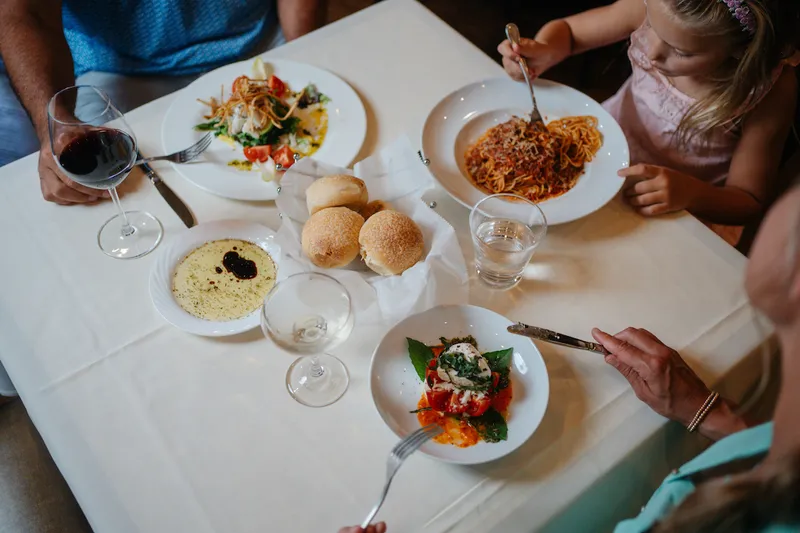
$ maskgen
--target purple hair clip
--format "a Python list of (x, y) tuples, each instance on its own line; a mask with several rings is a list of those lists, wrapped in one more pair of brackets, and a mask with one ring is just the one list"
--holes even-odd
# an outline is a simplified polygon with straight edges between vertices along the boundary
[(745, 0), (718, 0), (726, 5), (731, 13), (741, 25), (743, 30), (752, 35), (756, 33), (756, 20), (751, 10), (748, 6)]

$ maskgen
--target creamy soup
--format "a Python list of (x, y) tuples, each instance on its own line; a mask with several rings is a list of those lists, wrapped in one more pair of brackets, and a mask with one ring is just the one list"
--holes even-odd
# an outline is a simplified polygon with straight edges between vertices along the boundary
[(176, 268), (172, 283), (173, 296), (182, 308), (194, 316), (211, 321), (225, 321), (239, 319), (260, 308), (266, 295), (275, 284), (276, 266), (268, 252), (253, 243), (234, 239), (226, 239), (206, 243), (188, 254)]

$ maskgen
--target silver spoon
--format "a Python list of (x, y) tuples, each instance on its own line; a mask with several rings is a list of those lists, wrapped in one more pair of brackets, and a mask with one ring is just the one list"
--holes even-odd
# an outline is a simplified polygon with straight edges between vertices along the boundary
[[(521, 69), (527, 85), (530, 91), (533, 106), (531, 113), (530, 121), (532, 125), (541, 124), (539, 125), (545, 126), (537, 104), (535, 96), (532, 82), (530, 78), (525, 58), (520, 56), (519, 63)], [(505, 28), (505, 32), (507, 37), (511, 43), (519, 45), (520, 43), (520, 34), (517, 25), (513, 23), (508, 23)]]

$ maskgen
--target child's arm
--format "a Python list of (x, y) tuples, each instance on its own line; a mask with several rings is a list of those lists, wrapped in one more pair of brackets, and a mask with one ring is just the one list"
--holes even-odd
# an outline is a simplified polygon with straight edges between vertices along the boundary
[(646, 15), (644, 0), (618, 0), (612, 4), (580, 13), (563, 19), (554, 20), (544, 25), (533, 39), (521, 39), (520, 46), (512, 45), (506, 40), (497, 47), (503, 58), (503, 66), (512, 78), (522, 80), (522, 75), (518, 64), (519, 56), (527, 58), (528, 66), (533, 76), (539, 76), (548, 69), (574, 54), (580, 53), (627, 39), (643, 22)]
[(714, 198), (701, 198), (698, 204), (698, 216), (701, 210), (708, 212), (708, 217), (720, 218), (711, 222), (725, 223), (724, 219), (729, 217), (734, 220), (730, 223), (739, 223), (751, 216), (760, 214), (773, 191), (772, 187), (778, 172), (782, 154), (795, 117), (798, 89), (795, 70), (787, 67), (770, 92), (745, 120), (742, 135), (733, 156), (729, 174), (723, 189), (737, 189), (752, 196), (757, 205), (750, 209), (731, 210), (715, 209), (712, 203)]
[(770, 181), (777, 173), (783, 149), (794, 117), (797, 95), (797, 83), (794, 71), (787, 68), (770, 92), (745, 120), (742, 136), (734, 153), (728, 177), (724, 186), (719, 187), (671, 169), (652, 165), (637, 165), (620, 171), (619, 175), (630, 179), (625, 194), (630, 202), (642, 215), (656, 215), (685, 209), (697, 216), (713, 223), (736, 225), (746, 224), (763, 211), (770, 194)]

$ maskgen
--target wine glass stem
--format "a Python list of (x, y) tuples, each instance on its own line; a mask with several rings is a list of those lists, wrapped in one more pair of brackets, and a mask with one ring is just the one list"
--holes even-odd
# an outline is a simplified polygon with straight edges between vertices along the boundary
[(318, 356), (312, 356), (311, 361), (311, 376), (314, 378), (321, 378), (324, 374), (324, 368), (320, 365)]
[(109, 189), (110, 195), (113, 201), (119, 212), (123, 222), (121, 229), (121, 233), (123, 237), (127, 237), (133, 234), (135, 230), (129, 223), (127, 215), (123, 209), (115, 186)]

